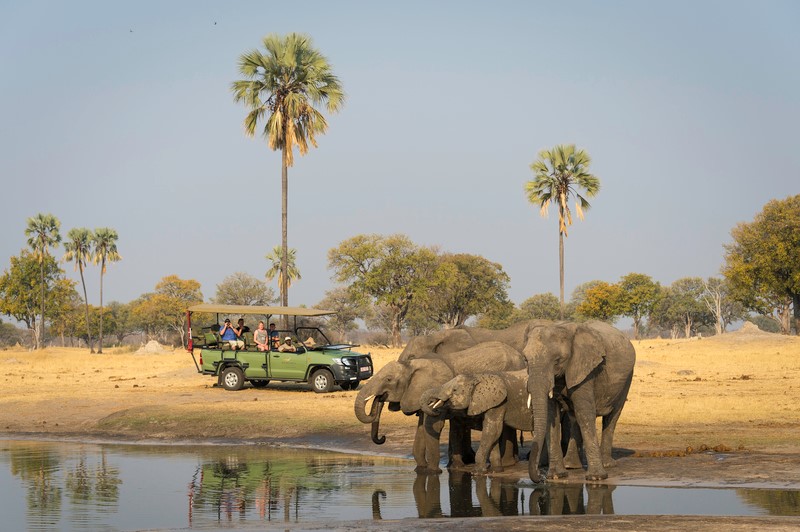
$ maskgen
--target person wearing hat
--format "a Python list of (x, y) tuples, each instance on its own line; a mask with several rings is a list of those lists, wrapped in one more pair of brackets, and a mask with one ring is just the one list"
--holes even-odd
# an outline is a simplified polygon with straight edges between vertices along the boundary
[(279, 346), (278, 351), (283, 352), (296, 352), (296, 347), (292, 343), (292, 339), (289, 335), (284, 339), (284, 343)]
[(222, 328), (219, 333), (222, 341), (228, 341), (232, 349), (236, 350), (243, 349), (245, 344), (240, 338), (235, 329), (232, 327), (230, 319), (225, 319), (224, 324)]

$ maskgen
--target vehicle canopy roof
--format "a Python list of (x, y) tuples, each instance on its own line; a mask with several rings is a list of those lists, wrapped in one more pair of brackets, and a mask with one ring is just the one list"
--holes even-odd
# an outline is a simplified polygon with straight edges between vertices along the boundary
[(244, 305), (228, 305), (218, 304), (202, 303), (188, 307), (188, 312), (198, 312), (241, 315), (254, 314), (271, 316), (276, 315), (311, 317), (323, 316), (336, 314), (335, 311), (320, 309), (300, 307), (268, 306)]

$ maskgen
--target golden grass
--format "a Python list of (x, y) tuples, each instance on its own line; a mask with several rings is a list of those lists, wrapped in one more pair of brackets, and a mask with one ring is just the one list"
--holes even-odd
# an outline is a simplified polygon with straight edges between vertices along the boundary
[[(112, 350), (100, 355), (73, 348), (52, 348), (37, 352), (0, 351), (0, 433), (38, 433), (166, 439), (254, 439), (318, 437), (330, 434), (369, 445), (368, 428), (357, 421), (353, 413), (354, 391), (316, 394), (301, 384), (271, 383), (265, 390), (248, 388), (234, 393), (211, 387), (215, 379), (197, 374), (189, 354), (180, 350), (162, 354), (140, 354)], [(793, 451), (800, 449), (800, 338), (760, 333), (734, 333), (700, 340), (656, 340), (634, 341), (637, 357), (633, 386), (617, 429), (615, 445), (641, 451), (698, 449), (701, 445), (758, 450)], [(409, 452), (416, 419), (385, 411), (382, 430), (396, 447), (376, 448), (372, 450)], [(366, 348), (371, 351), (377, 369), (397, 358), (400, 349)]]

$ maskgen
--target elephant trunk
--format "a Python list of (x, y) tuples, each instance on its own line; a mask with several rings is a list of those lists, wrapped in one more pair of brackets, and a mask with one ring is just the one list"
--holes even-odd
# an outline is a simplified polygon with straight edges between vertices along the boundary
[[(358, 420), (363, 423), (373, 423), (378, 412), (376, 403), (383, 402), (383, 396), (378, 396), (373, 392), (369, 386), (364, 386), (359, 392), (354, 403), (354, 413)], [(374, 398), (369, 414), (366, 411), (366, 405), (369, 400)]]
[(531, 375), (528, 386), (530, 397), (533, 420), (533, 436), (529, 461), (529, 475), (532, 481), (538, 482), (542, 480), (539, 473), (539, 464), (544, 446), (547, 432), (552, 422), (553, 410), (548, 394), (552, 388), (552, 381), (546, 376), (539, 375), (535, 376)]
[(371, 440), (377, 445), (382, 445), (386, 440), (385, 436), (378, 436), (381, 412), (385, 401), (376, 398), (373, 402), (370, 414), (374, 418), (371, 427)]

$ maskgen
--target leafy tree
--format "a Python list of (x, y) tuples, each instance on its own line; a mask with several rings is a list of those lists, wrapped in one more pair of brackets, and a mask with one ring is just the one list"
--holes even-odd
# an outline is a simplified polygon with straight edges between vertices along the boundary
[(226, 277), (221, 283), (216, 286), (216, 294), (212, 301), (219, 304), (246, 305), (268, 305), (276, 300), (274, 290), (263, 281), (253, 276), (243, 272), (237, 272)]
[(118, 252), (117, 247), (118, 234), (115, 229), (107, 228), (96, 228), (94, 234), (93, 239), (94, 251), (93, 258), (95, 264), (100, 264), (100, 329), (98, 349), (98, 353), (102, 353), (103, 341), (103, 280), (106, 269), (107, 263), (112, 262), (117, 262), (122, 258)]
[(470, 317), (483, 313), (491, 307), (494, 302), (506, 300), (509, 278), (500, 265), (492, 262), (480, 256), (467, 254), (443, 254), (436, 259), (438, 263), (431, 277), (428, 289), (420, 294), (416, 304), (427, 318), (448, 328), (452, 328), (463, 325)]
[(90, 353), (94, 353), (91, 334), (89, 330), (89, 305), (84, 274), (85, 268), (92, 256), (92, 235), (91, 231), (85, 228), (73, 228), (68, 233), (68, 240), (64, 242), (65, 253), (64, 258), (65, 261), (74, 261), (76, 270), (80, 271), (80, 276), (84, 297), (84, 302), (86, 318), (85, 322), (87, 326), (87, 343), (90, 349)]
[[(327, 59), (315, 48), (309, 36), (295, 33), (282, 36), (271, 34), (262, 40), (265, 51), (253, 50), (240, 56), (238, 66), (239, 72), (245, 79), (234, 81), (231, 86), (235, 102), (243, 102), (250, 111), (244, 121), (245, 134), (254, 137), (259, 122), (263, 123), (263, 134), (271, 150), (282, 150), (281, 196), (282, 250), (288, 250), (287, 228), (288, 168), (293, 165), (293, 151), (296, 146), (300, 154), (305, 155), (310, 145), (317, 147), (316, 135), (327, 132), (328, 123), (318, 107), (325, 107), (329, 113), (336, 113), (343, 105), (345, 97), (339, 79), (335, 76)], [(288, 306), (288, 253), (283, 253), (281, 259), (280, 299), (283, 306)]]
[(700, 326), (713, 324), (714, 319), (702, 299), (704, 290), (704, 283), (702, 278), (690, 278), (677, 279), (669, 288), (663, 289), (658, 302), (651, 311), (650, 316), (654, 325), (669, 329), (672, 338), (676, 338), (682, 328), (685, 337), (689, 338)]
[(644, 319), (651, 311), (658, 301), (661, 292), (660, 285), (652, 280), (650, 276), (637, 273), (630, 273), (622, 278), (619, 283), (620, 292), (619, 307), (619, 314), (633, 318), (633, 326), (634, 338), (638, 339), (641, 326)]
[[(275, 246), (272, 251), (264, 257), (272, 264), (265, 274), (268, 281), (272, 281), (277, 275), (279, 287), (283, 285), (282, 267), (283, 261), (283, 255), (281, 246)], [(296, 248), (289, 249), (287, 264), (287, 275), (286, 288), (290, 287), (293, 281), (302, 279), (299, 269), (296, 264)]]
[(60, 222), (53, 214), (40, 214), (28, 219), (25, 234), (28, 238), (28, 244), (33, 252), (33, 256), (37, 259), (40, 267), (41, 311), (40, 325), (37, 334), (35, 321), (34, 321), (35, 349), (40, 348), (43, 343), (44, 335), (45, 297), (46, 284), (45, 279), (45, 260), (50, 256), (49, 249), (58, 245), (61, 240), (59, 231)]
[(356, 321), (364, 318), (369, 315), (370, 311), (369, 306), (361, 297), (344, 287), (336, 287), (326, 292), (324, 297), (317, 305), (318, 308), (331, 310), (337, 313), (329, 318), (327, 324), (329, 329), (337, 334), (341, 341), (351, 332), (358, 328)]
[(0, 347), (6, 347), (13, 346), (17, 344), (21, 344), (25, 341), (23, 337), (23, 330), (9, 323), (4, 323), (0, 319)]
[(562, 310), (559, 300), (553, 293), (544, 293), (542, 294), (536, 294), (527, 299), (520, 304), (519, 309), (515, 312), (513, 322), (535, 319), (559, 320), (561, 316)]
[(613, 324), (622, 313), (621, 303), (622, 297), (621, 287), (617, 284), (611, 284), (601, 281), (595, 281), (591, 286), (586, 288), (583, 292), (583, 301), (576, 308), (576, 313), (583, 318), (601, 320)]
[[(574, 144), (558, 145), (551, 150), (539, 151), (538, 158), (530, 167), (534, 174), (534, 179), (526, 183), (525, 188), (529, 203), (540, 205), (540, 215), (547, 217), (549, 206), (553, 203), (557, 205), (559, 217), (559, 260), (561, 317), (564, 318), (564, 238), (568, 236), (568, 228), (572, 223), (572, 216), (568, 203), (573, 195), (576, 197), (575, 209), (580, 219), (584, 219), (584, 212), (591, 207), (586, 197), (595, 197), (600, 188), (600, 179), (588, 172), (591, 161), (590, 156), (583, 150), (578, 150)], [(585, 189), (585, 197), (578, 193), (578, 189)]]
[(493, 303), (489, 309), (478, 317), (477, 324), (480, 327), (497, 330), (506, 328), (515, 322), (516, 309), (512, 301), (507, 300), (503, 301), (497, 301)]
[(174, 274), (164, 277), (156, 286), (154, 295), (147, 304), (157, 307), (157, 313), (165, 317), (165, 324), (179, 334), (181, 341), (181, 345), (186, 346), (186, 309), (193, 304), (201, 303), (203, 299), (200, 282), (193, 280), (183, 280)]
[(402, 326), (414, 298), (429, 286), (428, 281), (437, 264), (436, 255), (432, 249), (416, 246), (404, 235), (394, 235), (386, 237), (378, 235), (359, 235), (342, 242), (338, 247), (330, 250), (328, 254), (329, 268), (334, 269), (334, 277), (337, 282), (351, 283), (351, 289), (360, 296), (374, 299), (376, 304), (387, 306), (391, 314), (391, 330), (393, 347), (401, 346), (401, 332)]
[[(41, 261), (31, 252), (22, 249), (19, 256), (10, 257), (10, 266), (0, 278), (0, 312), (25, 324), (31, 332), (34, 347), (38, 341), (36, 313), (40, 302), (39, 294), (43, 292), (52, 309), (61, 309), (65, 300), (74, 294), (74, 283), (64, 278), (64, 273), (51, 255), (45, 255)], [(41, 271), (44, 271), (44, 286), (40, 286), (42, 282)], [(51, 312), (47, 311), (44, 318), (50, 317)], [(43, 325), (44, 319), (37, 323)], [(44, 344), (38, 344), (41, 348)]]
[(115, 336), (119, 345), (124, 342), (125, 337), (135, 332), (131, 323), (130, 315), (131, 313), (131, 303), (124, 304), (116, 301), (112, 301), (107, 305), (103, 323), (104, 332)]
[(570, 298), (570, 302), (577, 308), (586, 298), (586, 292), (590, 289), (606, 281), (594, 280), (579, 284), (573, 291)]
[(131, 302), (130, 321), (134, 329), (142, 331), (149, 340), (156, 339), (166, 344), (169, 331), (174, 328), (170, 322), (177, 318), (178, 309), (176, 301), (163, 294), (148, 293), (143, 295)]
[(773, 200), (767, 203), (751, 223), (740, 223), (730, 232), (734, 242), (726, 246), (725, 264), (722, 273), (730, 285), (732, 296), (743, 303), (746, 308), (765, 316), (773, 317), (780, 325), (782, 334), (790, 334), (791, 328), (789, 308), (793, 308), (795, 330), (800, 335), (800, 194), (781, 200)]

